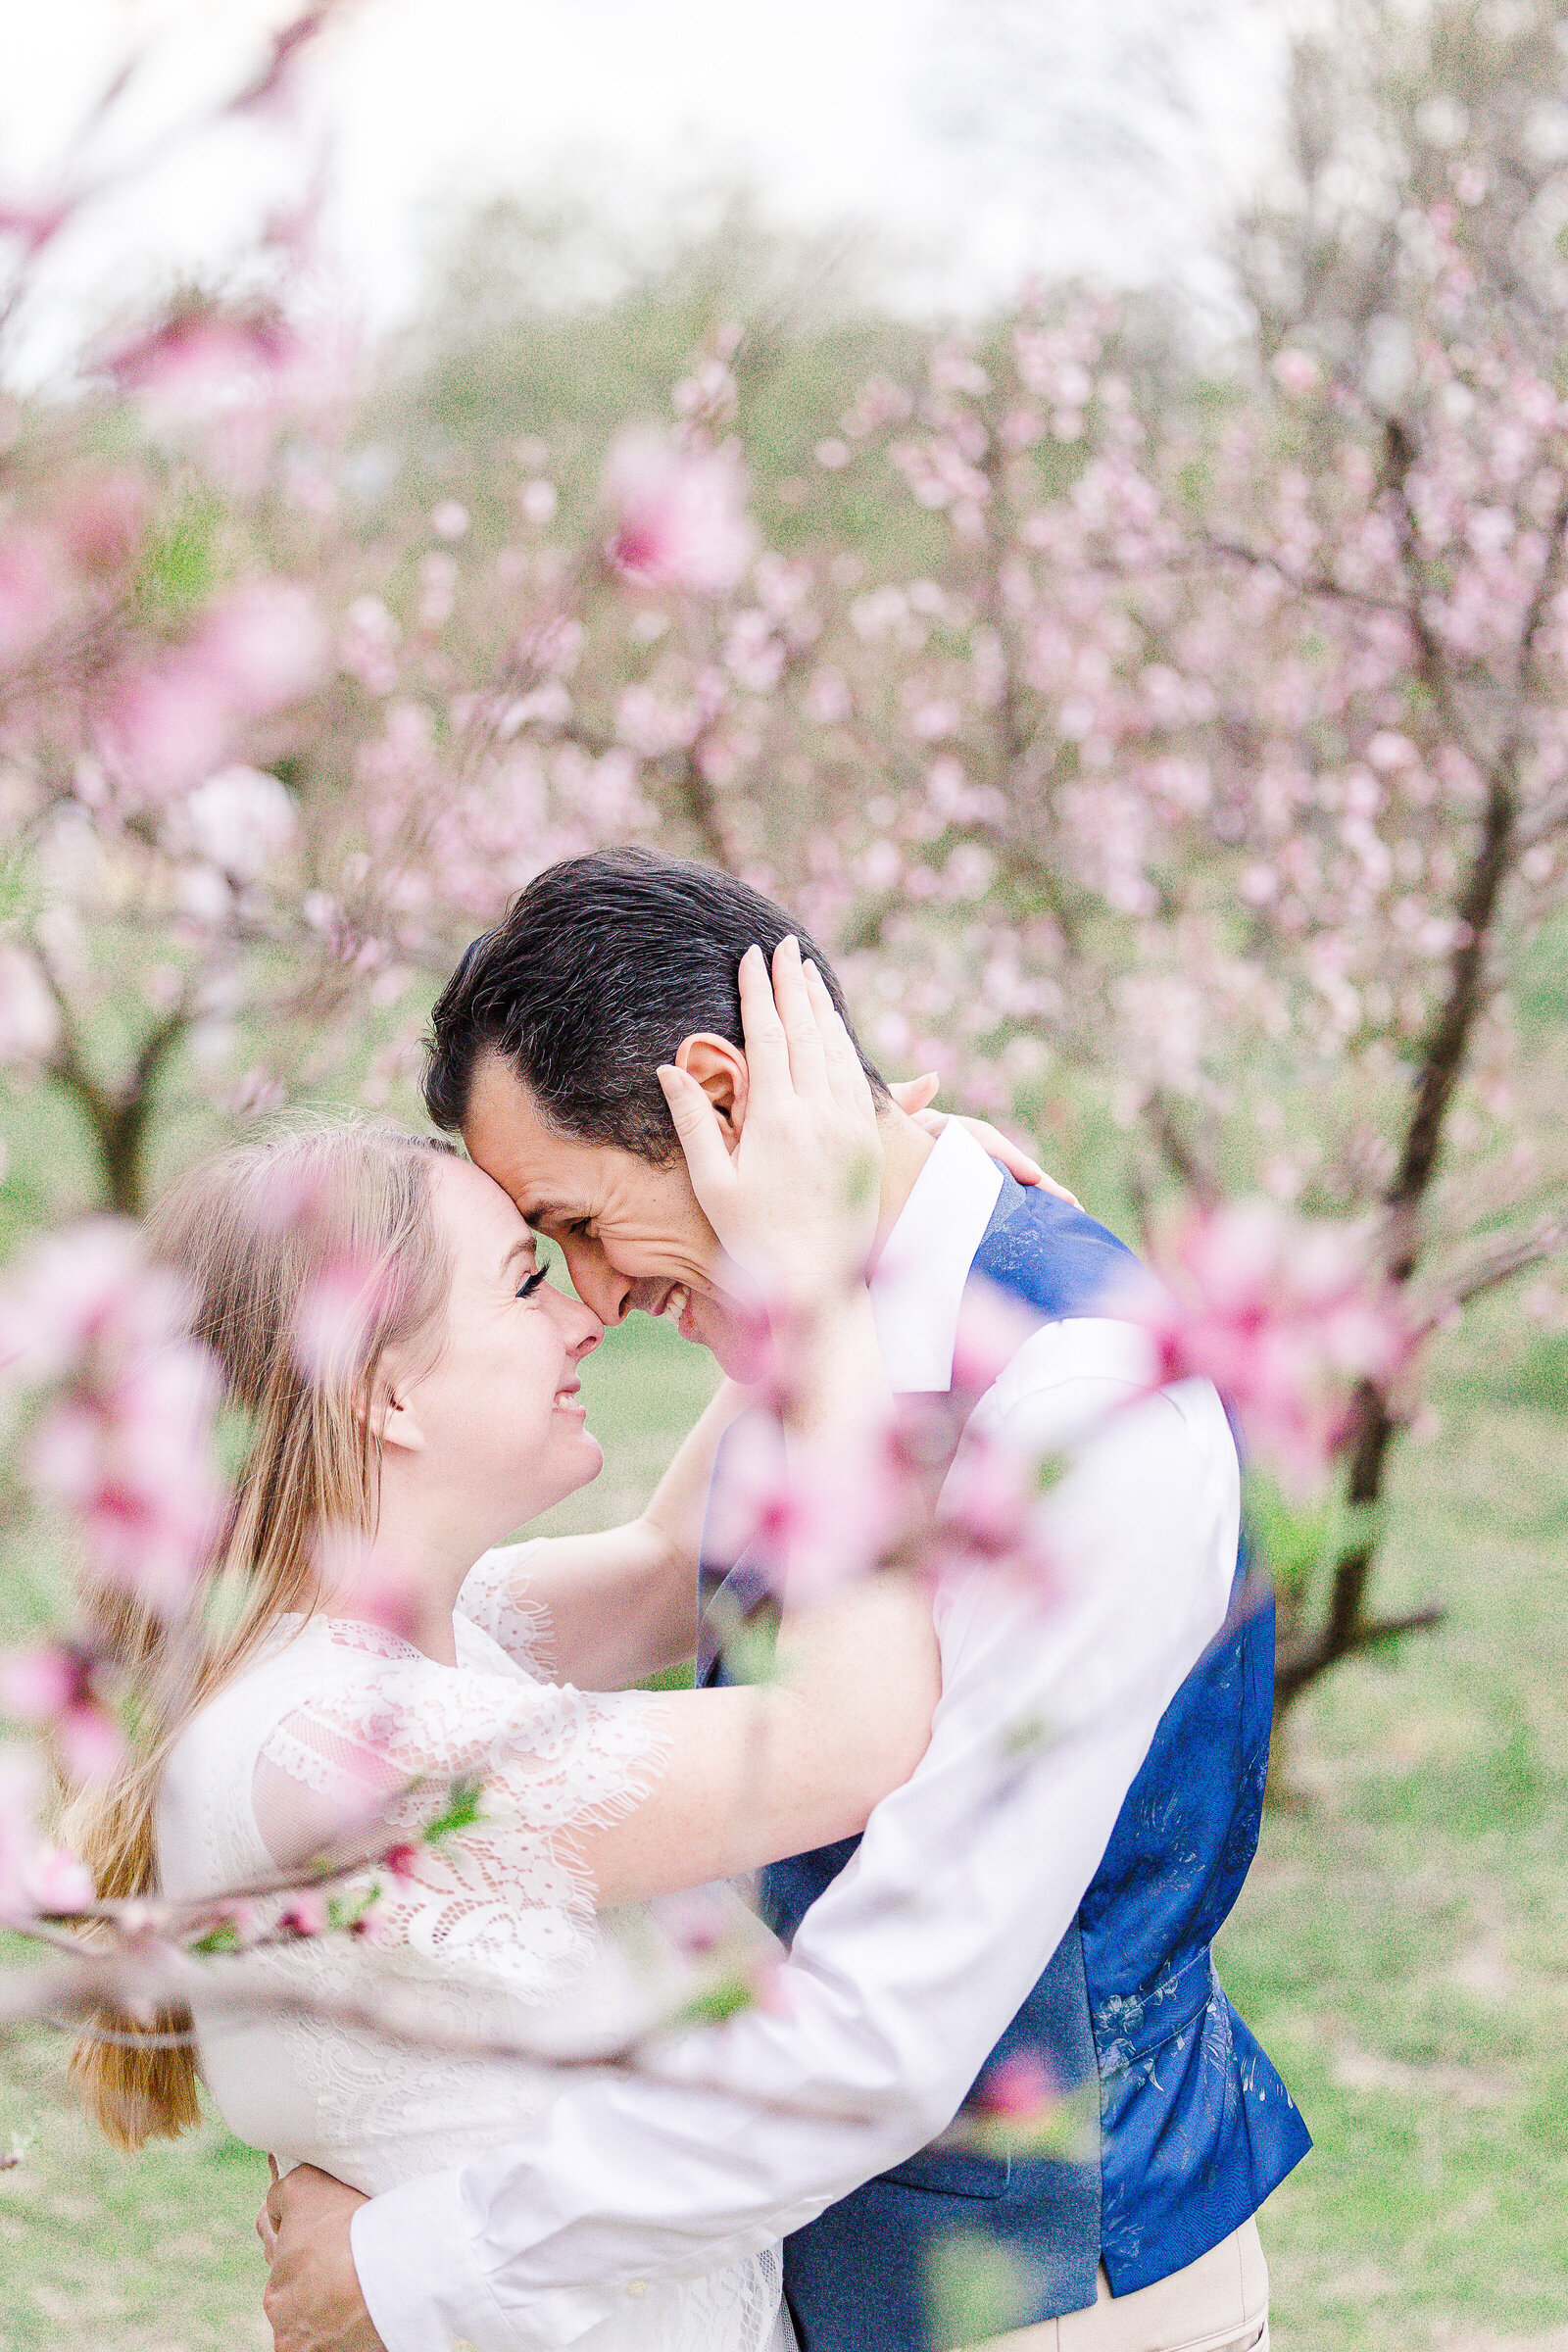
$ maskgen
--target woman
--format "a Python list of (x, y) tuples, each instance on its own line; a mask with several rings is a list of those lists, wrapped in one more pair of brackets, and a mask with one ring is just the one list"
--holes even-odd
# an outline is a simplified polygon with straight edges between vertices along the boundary
[[(712, 1449), (736, 1397), (724, 1393), (698, 1426), (641, 1520), (606, 1536), (491, 1549), (509, 1531), (594, 1477), (602, 1460), (578, 1400), (577, 1367), (602, 1334), (589, 1310), (551, 1287), (529, 1232), (500, 1189), (447, 1149), (393, 1132), (343, 1127), (227, 1152), (184, 1181), (158, 1219), (159, 1248), (197, 1293), (197, 1324), (252, 1435), (207, 1619), (214, 1632), (193, 1677), (151, 1619), (122, 1629), (149, 1703), (146, 1752), (92, 1819), (81, 1843), (103, 1892), (201, 1897), (299, 1869), (377, 1806), (405, 1842), (372, 1946), (338, 1936), (272, 1944), (242, 1962), (259, 1999), (197, 2011), (201, 2071), (229, 2127), (287, 2165), (306, 2159), (371, 2193), (503, 2143), (562, 2080), (544, 2062), (469, 2054), (487, 2036), (541, 2051), (605, 2048), (653, 2023), (676, 1974), (653, 1918), (624, 1908), (852, 1835), (923, 1753), (940, 1678), (925, 1601), (902, 1581), (878, 1580), (782, 1628), (794, 1671), (767, 1686), (661, 1695), (541, 1680), (542, 1637), (553, 1620), (562, 1673), (586, 1685), (641, 1677), (690, 1649), (691, 1556)], [(846, 1286), (841, 1269), (866, 1247), (876, 1184), (848, 1211), (845, 1164), (879, 1154), (870, 1093), (819, 984), (810, 998), (825, 1042), (814, 1097), (777, 1147), (792, 1205), (788, 1256), (765, 1269), (821, 1315), (807, 1419), (866, 1410), (883, 1383), (864, 1285)], [(775, 2257), (660, 2289), (592, 2336), (594, 2345), (747, 2352), (789, 2342)], [(124, 2144), (182, 2129), (197, 2116), (192, 2053), (87, 2041), (77, 2060), (102, 2122)], [(375, 1269), (356, 1345), (301, 1351), (298, 1333), (321, 1277), (344, 1264)], [(374, 1624), (334, 1562), (348, 1534), (397, 1569), (411, 1597), (403, 1635)], [(743, 1256), (766, 1222), (730, 1185), (710, 1207), (721, 1240)], [(457, 1783), (477, 1797), (477, 1821), (458, 1834), (422, 1840)], [(419, 2025), (401, 2043), (365, 2022), (389, 2010)]]

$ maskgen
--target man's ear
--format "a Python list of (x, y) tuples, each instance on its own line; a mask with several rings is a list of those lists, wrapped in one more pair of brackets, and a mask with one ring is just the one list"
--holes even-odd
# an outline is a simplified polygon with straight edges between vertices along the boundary
[(749, 1071), (744, 1053), (729, 1040), (715, 1033), (696, 1033), (685, 1038), (675, 1052), (675, 1065), (699, 1081), (717, 1113), (726, 1144), (732, 1152), (739, 1144), (749, 1097)]

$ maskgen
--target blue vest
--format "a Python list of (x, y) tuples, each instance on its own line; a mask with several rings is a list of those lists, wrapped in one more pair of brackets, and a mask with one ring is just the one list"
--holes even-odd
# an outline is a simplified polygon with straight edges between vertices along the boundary
[[(786, 2241), (784, 2278), (804, 2352), (948, 2352), (956, 2338), (943, 2331), (928, 2289), (940, 2241), (956, 2233), (1008, 2253), (1025, 2287), (1004, 2326), (1019, 2328), (1093, 2305), (1101, 2262), (1117, 2296), (1155, 2282), (1192, 2263), (1244, 2224), (1310, 2146), (1309, 2136), (1288, 2089), (1217, 1984), (1209, 1944), (1235, 1903), (1257, 1843), (1271, 1726), (1274, 1632), (1272, 1602), (1241, 1599), (1246, 1558), (1239, 1559), (1231, 1620), (1168, 1704), (1072, 1927), (983, 2071), (1020, 2048), (1040, 2051), (1057, 2083), (1099, 2105), (1099, 2153), (1087, 2161), (992, 2157), (934, 2145), (867, 2183)], [(1121, 1243), (1080, 1211), (1006, 1177), (972, 1268), (1049, 1319), (1084, 1316), (1131, 1257)], [(764, 1874), (762, 1909), (785, 1941), (856, 1848), (852, 1840), (781, 1863)], [(733, 1566), (731, 1601), (744, 1598), (745, 1561)]]

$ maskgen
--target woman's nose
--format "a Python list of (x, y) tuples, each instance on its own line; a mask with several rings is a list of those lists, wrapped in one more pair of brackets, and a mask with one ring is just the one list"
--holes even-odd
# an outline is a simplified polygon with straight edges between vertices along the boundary
[(577, 1310), (579, 1329), (575, 1337), (568, 1337), (568, 1351), (574, 1361), (580, 1361), (597, 1348), (603, 1339), (605, 1327), (597, 1315), (579, 1303)]
[(579, 1298), (574, 1298), (551, 1286), (545, 1294), (552, 1301), (567, 1353), (573, 1362), (579, 1361), (598, 1346), (604, 1335), (604, 1324), (600, 1316)]

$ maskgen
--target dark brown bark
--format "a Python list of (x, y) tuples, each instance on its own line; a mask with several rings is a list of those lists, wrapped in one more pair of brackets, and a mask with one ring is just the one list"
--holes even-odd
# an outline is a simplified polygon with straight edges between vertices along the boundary
[(678, 788), (682, 808), (712, 862), (729, 872), (736, 871), (736, 861), (721, 818), (717, 798), (702, 767), (699, 743), (689, 751), (683, 763)]
[(1206, 1210), (1216, 1206), (1222, 1194), (1218, 1179), (1208, 1161), (1183, 1128), (1169, 1096), (1157, 1088), (1152, 1096), (1146, 1112), (1162, 1157), (1190, 1195)]
[(157, 1084), (168, 1058), (187, 1032), (192, 1015), (183, 999), (146, 1034), (125, 1083), (117, 1089), (106, 1085), (87, 1064), (74, 1017), (59, 986), (44, 967), (61, 1015), (61, 1040), (49, 1065), (51, 1075), (76, 1102), (86, 1117), (98, 1156), (102, 1204), (117, 1214), (139, 1218), (145, 1207), (145, 1141)]

